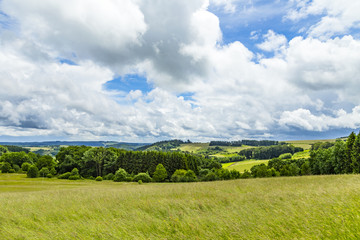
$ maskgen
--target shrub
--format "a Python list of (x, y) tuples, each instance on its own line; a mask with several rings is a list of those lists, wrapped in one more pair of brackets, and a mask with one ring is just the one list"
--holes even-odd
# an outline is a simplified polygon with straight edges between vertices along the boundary
[(106, 177), (105, 175), (103, 179), (106, 180), (113, 180), (114, 178), (114, 174), (112, 173), (107, 174)]
[(251, 178), (251, 174), (246, 168), (244, 172), (245, 173), (242, 173), (240, 178), (243, 179)]
[(21, 169), (26, 172), (27, 172), (29, 168), (31, 165), (30, 163), (26, 162), (25, 162), (21, 165)]
[(118, 169), (120, 170), (117, 170), (114, 177), (113, 178), (113, 179), (115, 182), (119, 182), (126, 181), (126, 179), (129, 175), (124, 169), (120, 168)]
[(196, 174), (191, 170), (177, 169), (171, 177), (171, 181), (174, 182), (194, 182), (198, 180)]
[(81, 179), (80, 175), (71, 175), (67, 178), (70, 180), (77, 180)]
[(279, 157), (279, 159), (291, 159), (292, 158), (292, 154), (290, 153), (283, 153), (285, 154), (281, 154)]
[(15, 171), (16, 172), (20, 172), (21, 169), (19, 165), (15, 164), (13, 164), (13, 168)]
[(133, 181), (138, 182), (140, 179), (143, 182), (151, 182), (152, 180), (152, 179), (149, 175), (148, 173), (140, 173), (136, 175), (133, 179)]
[(280, 171), (280, 175), (283, 176), (291, 176), (291, 171), (290, 173), (289, 165), (284, 165), (281, 169)]
[(171, 177), (171, 181), (174, 182), (184, 182), (185, 176), (187, 172), (186, 170), (182, 169), (177, 169), (173, 174)]
[(310, 175), (311, 173), (311, 169), (309, 164), (310, 163), (306, 161), (306, 162), (302, 164), (301, 169), (301, 175)]
[(231, 170), (230, 171), (230, 175), (231, 179), (239, 179), (241, 177), (241, 173), (238, 171), (234, 169), (233, 169)]
[(129, 176), (127, 177), (126, 177), (125, 181), (128, 182), (132, 182), (133, 181), (133, 177)]
[(50, 173), (45, 176), (48, 178), (52, 178), (54, 176)]
[(75, 168), (71, 171), (71, 175), (79, 175), (79, 170), (76, 168)]
[(101, 176), (97, 176), (95, 179), (95, 181), (103, 181), (103, 178)]
[(300, 168), (294, 163), (290, 164), (289, 168), (291, 176), (298, 176), (300, 172)]
[(138, 180), (138, 184), (142, 184), (143, 183), (142, 180)]
[(218, 179), (216, 174), (215, 173), (211, 171), (212, 172), (210, 172), (202, 179), (205, 181), (214, 181)]
[(159, 182), (163, 182), (168, 176), (167, 172), (165, 168), (162, 164), (158, 164), (154, 173), (153, 176), (154, 181)]
[(195, 171), (189, 170), (188, 170), (185, 175), (185, 181), (188, 182), (193, 182), (197, 181), (197, 178), (195, 173), (193, 172)]
[(46, 177), (50, 172), (48, 168), (47, 167), (43, 167), (39, 172), (39, 176), (42, 177)]
[(206, 176), (210, 171), (209, 169), (201, 169), (199, 172), (199, 176), (202, 178)]
[(1, 169), (0, 169), (2, 173), (8, 173), (9, 172), (11, 168), (11, 164), (7, 162), (5, 162), (1, 165)]
[(54, 167), (50, 169), (50, 175), (51, 173), (54, 177), (57, 173)]
[(67, 173), (64, 173), (58, 176), (58, 179), (70, 179), (68, 178), (72, 175), (71, 174), (70, 172), (65, 172)]
[(224, 168), (216, 170), (216, 174), (219, 179), (223, 180), (227, 180), (231, 179), (231, 175), (229, 170), (227, 169), (222, 169)]
[(10, 173), (15, 173), (16, 172), (15, 169), (11, 169), (7, 172)]
[(70, 172), (70, 176), (67, 178), (70, 180), (77, 180), (81, 179), (81, 176), (79, 174), (79, 170), (76, 168), (75, 168)]
[(30, 166), (27, 172), (27, 177), (31, 178), (35, 178), (39, 176), (39, 172), (38, 168), (34, 165)]

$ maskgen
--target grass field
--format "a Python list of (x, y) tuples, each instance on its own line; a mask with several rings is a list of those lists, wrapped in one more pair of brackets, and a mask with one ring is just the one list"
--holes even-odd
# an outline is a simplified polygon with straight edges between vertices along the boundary
[(198, 183), (160, 184), (146, 184), (85, 181), (76, 181), (45, 179), (30, 180), (21, 175), (1, 174), (0, 179), (0, 239), (360, 239), (360, 175), (348, 175), (255, 179)]
[(182, 151), (192, 152), (195, 153), (200, 150), (207, 149), (209, 147), (209, 143), (190, 143), (186, 144), (181, 144), (179, 148)]
[(292, 159), (308, 158), (310, 158), (310, 150), (305, 150), (302, 152), (298, 152), (294, 154), (293, 153)]
[(250, 170), (252, 166), (257, 165), (264, 163), (267, 164), (269, 160), (248, 160), (244, 161), (236, 162), (222, 164), (223, 168), (225, 168), (230, 169), (228, 170), (234, 169), (240, 172), (244, 172), (246, 169), (249, 170)]
[(311, 144), (313, 144), (317, 142), (334, 142), (337, 140), (335, 139), (325, 139), (321, 140), (300, 140), (290, 141), (286, 141), (284, 142), (289, 143), (295, 146), (296, 147), (301, 147), (305, 150), (309, 150), (311, 148)]
[[(177, 148), (173, 149), (179, 149), (182, 151), (186, 151), (191, 153), (200, 154), (204, 154), (204, 151), (208, 150), (210, 148), (215, 148), (215, 146), (209, 146), (209, 143), (184, 143), (186, 144), (181, 144), (181, 146)], [(240, 147), (226, 146), (219, 146), (219, 147), (224, 150), (214, 154), (210, 154), (210, 156), (222, 158), (220, 157), (231, 157), (239, 155), (237, 153), (244, 149), (251, 148), (253, 147), (249, 146), (244, 145)]]

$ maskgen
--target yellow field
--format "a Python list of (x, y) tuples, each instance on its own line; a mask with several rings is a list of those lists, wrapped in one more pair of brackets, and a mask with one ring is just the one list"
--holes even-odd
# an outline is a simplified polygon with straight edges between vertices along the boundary
[(245, 161), (236, 162), (230, 163), (226, 163), (222, 165), (225, 168), (230, 169), (228, 170), (234, 169), (240, 172), (244, 172), (246, 170), (250, 170), (252, 166), (261, 164), (263, 163), (267, 165), (267, 164), (269, 160), (247, 160)]

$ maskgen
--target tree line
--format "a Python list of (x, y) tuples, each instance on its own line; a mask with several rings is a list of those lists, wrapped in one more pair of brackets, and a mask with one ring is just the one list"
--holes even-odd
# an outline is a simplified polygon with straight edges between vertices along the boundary
[(54, 160), (52, 156), (42, 156), (31, 152), (27, 153), (23, 152), (10, 152), (6, 147), (0, 146), (0, 169), (2, 173), (27, 173), (28, 177), (52, 177), (56, 176), (60, 179), (66, 179), (75, 180), (85, 178), (99, 180), (128, 181), (139, 181), (143, 182), (156, 181), (160, 182), (164, 181), (181, 182), (206, 181), (236, 179), (241, 177), (241, 174), (235, 170), (230, 171), (222, 168), (221, 163), (216, 159), (209, 159), (199, 156), (177, 152), (139, 151), (131, 151), (113, 148), (77, 146), (62, 147)]
[(304, 151), (304, 149), (300, 147), (295, 147), (292, 145), (286, 144), (288, 145), (279, 145), (263, 147), (245, 149), (240, 151), (239, 154), (244, 156), (248, 159), (270, 159), (278, 157), (282, 154), (288, 153), (295, 154), (293, 153)]
[(357, 136), (353, 131), (348, 137), (345, 142), (341, 140), (336, 141), (334, 145), (330, 144), (321, 147), (315, 150), (311, 150), (311, 156), (309, 161), (313, 174), (339, 174), (360, 173), (360, 131)]
[(244, 145), (251, 146), (270, 146), (272, 145), (287, 144), (282, 142), (270, 140), (248, 140), (244, 139), (246, 140), (228, 141), (210, 141), (209, 147), (210, 146), (240, 146)]

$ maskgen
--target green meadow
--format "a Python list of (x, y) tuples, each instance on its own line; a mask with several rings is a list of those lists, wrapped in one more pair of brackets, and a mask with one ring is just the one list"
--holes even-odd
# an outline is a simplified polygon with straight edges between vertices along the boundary
[(263, 163), (267, 165), (267, 164), (269, 160), (244, 160), (246, 161), (233, 162), (222, 164), (222, 167), (230, 170), (233, 169), (234, 169), (242, 173), (243, 172), (246, 170), (250, 170), (252, 166), (258, 165)]
[(301, 147), (305, 150), (310, 150), (312, 145), (318, 142), (334, 142), (338, 139), (324, 139), (320, 140), (300, 140), (286, 141), (284, 142), (289, 143), (295, 146), (296, 147)]
[(152, 183), (148, 184), (126, 183), (118, 183), (107, 181), (98, 182), (89, 180), (74, 181), (51, 179), (26, 179), (25, 175), (13, 174), (0, 174), (0, 239), (360, 239), (360, 175), (309, 176), (254, 179), (246, 179), (227, 181), (187, 183)]

